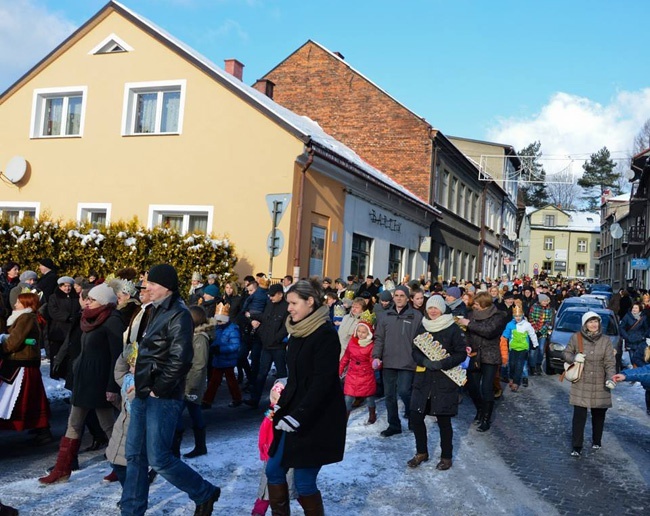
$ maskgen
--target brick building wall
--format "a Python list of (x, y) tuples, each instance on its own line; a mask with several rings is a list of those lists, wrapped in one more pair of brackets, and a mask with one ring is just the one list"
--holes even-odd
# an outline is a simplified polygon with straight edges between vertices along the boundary
[(367, 162), (399, 183), (424, 200), (429, 202), (432, 143), (429, 136), (430, 125), (345, 64), (342, 60), (313, 42), (309, 41), (263, 77), (275, 83), (273, 97), (276, 102), (301, 115), (307, 116), (318, 123), (325, 131), (351, 148)]

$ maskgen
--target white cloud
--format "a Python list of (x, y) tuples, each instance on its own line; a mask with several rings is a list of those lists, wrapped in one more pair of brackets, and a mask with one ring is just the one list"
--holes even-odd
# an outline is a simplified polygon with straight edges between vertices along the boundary
[(216, 39), (220, 40), (228, 38), (232, 35), (237, 37), (240, 40), (246, 42), (249, 38), (248, 34), (236, 20), (228, 19), (215, 29), (207, 31), (203, 39)]
[(75, 30), (76, 25), (60, 14), (51, 12), (34, 0), (0, 0), (0, 57), (0, 92), (5, 89), (45, 56)]
[(528, 118), (514, 118), (501, 119), (488, 133), (488, 139), (512, 145), (519, 150), (533, 141), (540, 140), (542, 153), (548, 160), (542, 160), (547, 173), (564, 168), (570, 164), (574, 177), (581, 177), (583, 161), (604, 146), (608, 147), (614, 159), (625, 159), (630, 155), (633, 139), (650, 115), (650, 87), (637, 91), (620, 91), (605, 105), (584, 97), (561, 92), (554, 94), (538, 113)]

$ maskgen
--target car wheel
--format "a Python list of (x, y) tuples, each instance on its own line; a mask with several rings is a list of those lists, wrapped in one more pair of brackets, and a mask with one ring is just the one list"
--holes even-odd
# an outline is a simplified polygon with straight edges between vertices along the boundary
[(545, 355), (545, 371), (546, 375), (554, 375), (558, 372), (552, 367), (550, 359), (548, 355), (548, 350)]

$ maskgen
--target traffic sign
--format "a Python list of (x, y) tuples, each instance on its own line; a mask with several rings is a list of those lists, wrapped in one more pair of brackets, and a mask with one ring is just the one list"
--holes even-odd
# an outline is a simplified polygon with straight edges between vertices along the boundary
[[(283, 234), (279, 229), (275, 229), (275, 231), (271, 231), (268, 236), (267, 241), (267, 252), (273, 257), (277, 257), (282, 251), (284, 244), (284, 238)], [(272, 241), (275, 232), (275, 242)]]
[(272, 220), (276, 225), (280, 223), (281, 218), (287, 209), (292, 196), (292, 195), (288, 193), (286, 194), (270, 194), (266, 195), (266, 201), (269, 212)]

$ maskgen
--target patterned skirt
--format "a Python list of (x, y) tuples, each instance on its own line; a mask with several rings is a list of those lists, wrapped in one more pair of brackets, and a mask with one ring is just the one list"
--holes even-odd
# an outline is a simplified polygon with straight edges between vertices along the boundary
[(10, 430), (21, 431), (29, 429), (46, 428), (49, 426), (50, 413), (50, 408), (45, 391), (39, 367), (25, 367), (19, 395), (14, 406), (9, 419), (4, 419), (0, 418), (0, 430)]

